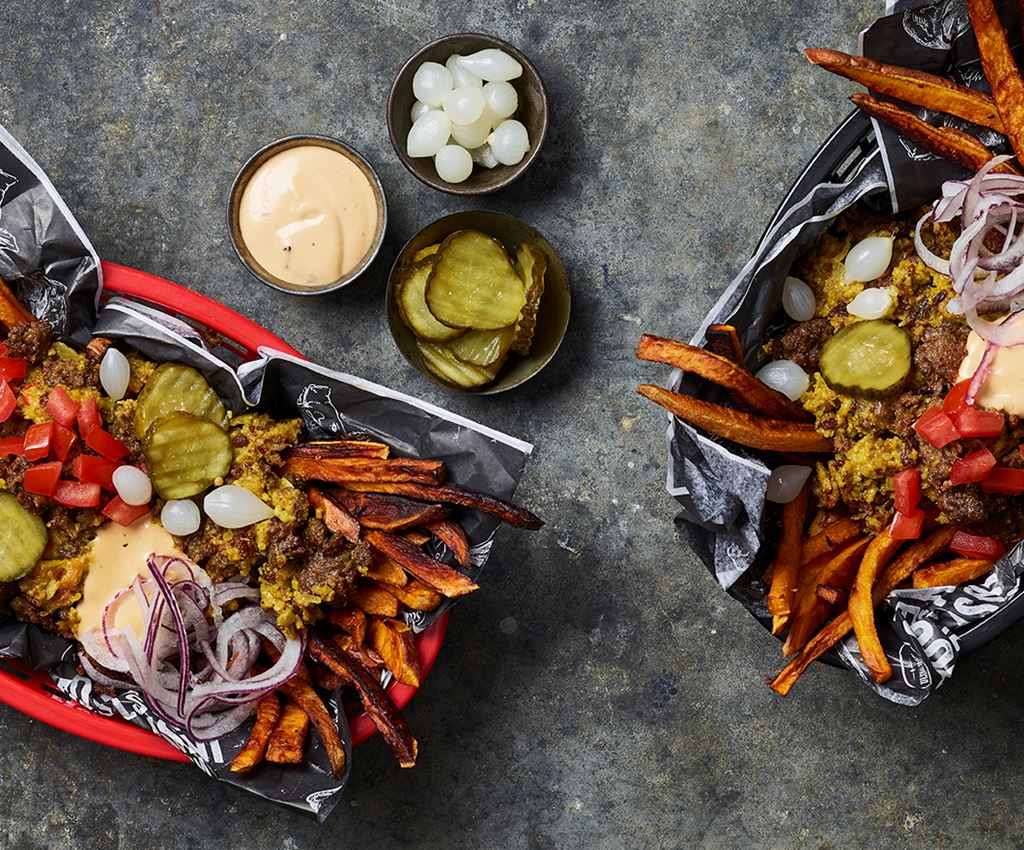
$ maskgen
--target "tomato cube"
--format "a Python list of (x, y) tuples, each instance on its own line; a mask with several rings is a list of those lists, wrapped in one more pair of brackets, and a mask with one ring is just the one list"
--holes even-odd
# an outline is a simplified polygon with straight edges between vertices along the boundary
[(25, 491), (30, 493), (49, 497), (52, 496), (60, 478), (62, 464), (58, 460), (53, 462), (43, 463), (28, 467), (25, 471), (23, 479), (23, 486)]
[(0, 439), (0, 457), (12, 456), (20, 456), (24, 454), (24, 436), (15, 437)]
[(896, 474), (893, 479), (895, 509), (903, 515), (909, 515), (918, 505), (921, 493), (920, 479), (920, 472), (917, 468), (909, 467)]
[(71, 450), (78, 441), (78, 437), (76, 433), (69, 428), (55, 422), (54, 426), (53, 447), (55, 456), (62, 462), (67, 459)]
[(67, 507), (78, 508), (85, 508), (98, 507), (101, 496), (100, 485), (64, 480), (59, 480), (55, 488), (52, 497), (57, 503)]
[(898, 512), (895, 514), (888, 530), (888, 537), (897, 540), (908, 540), (917, 539), (921, 536), (925, 515), (923, 509), (914, 509), (908, 516)]
[(962, 437), (988, 437), (1000, 435), (1006, 418), (1002, 412), (984, 411), (968, 406), (955, 415), (956, 429)]
[(72, 399), (65, 388), (57, 385), (50, 393), (46, 406), (46, 411), (56, 422), (65, 427), (69, 427), (76, 423), (79, 410), (81, 405)]
[(102, 425), (102, 418), (99, 412), (96, 398), (90, 397), (83, 402), (80, 407), (77, 418), (79, 432), (84, 439), (94, 427), (98, 427)]
[(20, 358), (0, 357), (0, 379), (7, 381), (14, 381), (23, 379), (27, 373), (27, 360)]
[(115, 491), (112, 479), (113, 472), (122, 464), (96, 456), (83, 454), (75, 458), (71, 466), (71, 471), (75, 478), (84, 483), (97, 484), (109, 491)]
[(0, 422), (7, 421), (14, 412), (17, 406), (17, 397), (7, 382), (0, 377)]
[(995, 457), (989, 449), (984, 448), (957, 459), (952, 466), (949, 479), (954, 486), (981, 481), (993, 470), (997, 462)]
[(966, 379), (955, 384), (946, 397), (943, 403), (942, 408), (947, 414), (951, 415), (960, 411), (966, 406), (966, 398), (971, 383), (971, 379)]
[(957, 430), (952, 419), (939, 407), (935, 407), (926, 411), (913, 425), (914, 430), (924, 439), (935, 447), (940, 448), (958, 439), (960, 435)]
[(119, 496), (115, 496), (102, 510), (102, 514), (120, 525), (127, 526), (131, 524), (150, 513), (149, 505), (131, 506), (124, 502)]
[(979, 535), (975, 535), (962, 531), (957, 531), (949, 545), (950, 550), (967, 557), (991, 560), (998, 560), (1005, 552), (1005, 546), (999, 541), (990, 537)]
[(120, 441), (99, 426), (94, 426), (84, 437), (86, 445), (95, 452), (111, 460), (119, 460), (129, 455), (129, 449)]
[(29, 427), (24, 438), (24, 457), (30, 461), (42, 460), (49, 455), (52, 443), (54, 430), (54, 422), (33, 425)]
[(1017, 469), (1005, 467), (995, 467), (982, 482), (981, 486), (984, 493), (995, 493), (1017, 495), (1024, 492), (1024, 469)]

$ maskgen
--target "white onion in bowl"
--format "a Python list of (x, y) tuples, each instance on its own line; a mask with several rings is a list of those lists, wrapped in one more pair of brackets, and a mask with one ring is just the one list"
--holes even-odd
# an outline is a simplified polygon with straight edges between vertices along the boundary
[(407, 152), (409, 157), (433, 157), (448, 141), (451, 131), (451, 122), (449, 118), (442, 110), (431, 110), (423, 115), (412, 125), (407, 138)]
[(203, 506), (206, 514), (215, 523), (223, 528), (236, 529), (246, 527), (274, 517), (274, 510), (248, 489), (235, 485), (223, 485), (206, 495)]
[(467, 86), (472, 86), (478, 88), (482, 88), (483, 84), (483, 80), (463, 67), (458, 60), (462, 58), (459, 54), (452, 54), (445, 63), (445, 67), (451, 72), (454, 87)]
[(118, 496), (127, 504), (133, 506), (147, 505), (152, 498), (153, 492), (152, 482), (147, 474), (137, 467), (127, 464), (119, 467), (112, 473), (112, 480)]
[(756, 377), (768, 386), (785, 395), (793, 401), (797, 401), (809, 387), (809, 376), (799, 365), (791, 360), (782, 359), (770, 362), (763, 367), (756, 373)]
[(816, 299), (813, 291), (810, 286), (800, 279), (790, 276), (785, 279), (783, 287), (782, 305), (787, 315), (795, 321), (803, 322), (813, 319), (816, 307)]
[(887, 287), (876, 287), (862, 290), (847, 306), (848, 313), (858, 318), (867, 320), (883, 318), (890, 315), (895, 305), (895, 298), (891, 289)]
[(445, 66), (435, 62), (424, 62), (415, 72), (412, 83), (413, 92), (416, 99), (435, 107), (439, 107), (443, 98), (453, 87), (453, 81), (452, 74)]
[(160, 518), (161, 523), (168, 533), (179, 536), (185, 536), (195, 533), (201, 526), (201, 514), (198, 506), (192, 500), (170, 500), (164, 504)]
[(130, 380), (130, 365), (125, 355), (116, 348), (111, 347), (105, 352), (100, 365), (100, 383), (109, 397), (116, 401), (122, 399), (126, 393)]
[(462, 56), (457, 59), (458, 64), (476, 76), (485, 81), (506, 81), (517, 78), (523, 74), (522, 64), (503, 51), (495, 48), (487, 48), (467, 56)]
[(886, 236), (866, 237), (851, 248), (844, 261), (844, 283), (873, 281), (883, 275), (891, 262), (892, 256), (893, 238)]
[(410, 113), (411, 121), (414, 123), (427, 113), (436, 109), (428, 104), (427, 104), (417, 100), (411, 108)]
[(766, 499), (771, 502), (783, 504), (790, 502), (797, 496), (812, 472), (812, 468), (802, 465), (783, 465), (773, 470), (768, 481)]

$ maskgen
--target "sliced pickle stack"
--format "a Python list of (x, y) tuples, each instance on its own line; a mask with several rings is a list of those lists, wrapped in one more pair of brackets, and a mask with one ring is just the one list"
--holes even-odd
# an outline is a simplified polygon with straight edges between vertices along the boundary
[(12, 582), (23, 577), (32, 569), (42, 556), (48, 542), (48, 533), (45, 525), (39, 517), (27, 511), (13, 494), (0, 490), (0, 583)]
[(522, 356), (529, 354), (536, 325), (538, 307), (544, 291), (546, 259), (542, 251), (531, 244), (519, 245), (513, 258), (500, 241), (480, 231), (462, 230), (452, 234), (442, 242), (419, 250), (402, 271), (394, 294), (401, 319), (416, 337), (418, 350), (427, 368), (444, 381), (466, 389), (476, 389), (492, 382), (512, 352)]

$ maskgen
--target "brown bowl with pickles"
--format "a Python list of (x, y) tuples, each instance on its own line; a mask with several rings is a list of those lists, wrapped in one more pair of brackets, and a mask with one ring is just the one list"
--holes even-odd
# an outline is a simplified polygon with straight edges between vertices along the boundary
[(535, 229), (511, 216), (491, 211), (468, 211), (446, 216), (425, 227), (407, 242), (395, 262), (388, 281), (387, 312), (391, 332), (400, 351), (416, 369), (439, 385), (479, 394), (494, 394), (516, 387), (533, 377), (553, 358), (565, 334), (570, 311), (569, 285), (560, 259), (548, 241)]

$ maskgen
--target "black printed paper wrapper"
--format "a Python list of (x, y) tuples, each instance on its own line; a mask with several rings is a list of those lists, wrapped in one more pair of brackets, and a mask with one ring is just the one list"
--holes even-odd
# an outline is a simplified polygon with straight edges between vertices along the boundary
[[(942, 181), (969, 176), (962, 169), (916, 148), (887, 127), (874, 127), (876, 143), (869, 143), (869, 125), (863, 121), (865, 139), (852, 172), (837, 182), (831, 172), (841, 164), (817, 161), (846, 153), (823, 148), (811, 169), (821, 167), (823, 182), (809, 186), (804, 178), (779, 212), (751, 258), (694, 335), (692, 344), (703, 345), (708, 324), (725, 323), (736, 326), (750, 366), (756, 370), (765, 361), (759, 347), (767, 331), (788, 321), (780, 307), (782, 284), (795, 260), (812, 248), (837, 215), (858, 202), (881, 212), (908, 212), (939, 197)], [(771, 621), (765, 602), (767, 588), (758, 577), (775, 552), (779, 530), (776, 513), (766, 508), (765, 495), (772, 458), (708, 436), (674, 419), (668, 431), (669, 459), (667, 489), (683, 506), (675, 525), (724, 589), (768, 628)], [(876, 685), (866, 670), (852, 635), (837, 647), (837, 658), (886, 699), (899, 704), (917, 705), (951, 675), (967, 634), (985, 629), (994, 634), (1024, 614), (1020, 576), (1024, 568), (1024, 547), (1019, 545), (999, 562), (991, 574), (965, 587), (895, 591), (878, 611), (878, 630), (895, 673), (888, 683)], [(982, 86), (977, 47), (963, 0), (921, 5), (903, 4), (896, 13), (879, 20), (863, 34), (864, 54), (874, 59), (944, 74), (970, 85)], [(674, 370), (668, 388), (720, 402), (722, 391)], [(1003, 3), (1010, 33), (1020, 32), (1015, 2)], [(985, 143), (998, 147), (1002, 137), (982, 134)], [(937, 116), (916, 111), (931, 121)]]
[[(511, 500), (533, 446), (391, 389), (271, 350), (261, 349), (259, 359), (235, 368), (217, 357), (192, 327), (152, 307), (117, 297), (108, 300), (97, 317), (101, 284), (99, 260), (88, 241), (40, 169), (5, 131), (0, 132), (0, 185), (0, 240), (0, 275), (9, 280), (23, 278), (20, 293), (35, 313), (55, 323), (65, 339), (83, 343), (95, 335), (121, 340), (157, 360), (188, 363), (203, 373), (235, 413), (252, 407), (282, 418), (301, 417), (311, 439), (368, 433), (388, 443), (397, 455), (444, 460), (451, 482)], [(339, 801), (348, 773), (340, 779), (332, 777), (325, 751), (314, 731), (309, 735), (304, 766), (280, 766), (264, 763), (247, 775), (232, 774), (228, 765), (247, 740), (251, 723), (215, 742), (199, 744), (155, 716), (137, 691), (112, 697), (95, 691), (90, 680), (76, 675), (76, 645), (30, 625), (0, 618), (0, 656), (16, 658), (34, 670), (48, 671), (58, 689), (99, 714), (117, 717), (157, 733), (177, 747), (207, 774), (277, 802), (324, 819)], [(453, 517), (462, 523), (470, 543), (471, 567), (464, 571), (476, 580), (488, 558), (499, 522), (494, 517), (469, 510), (458, 510)], [(410, 612), (403, 616), (417, 634), (429, 627), (452, 603), (448, 601), (431, 613)], [(351, 741), (346, 719), (336, 693), (329, 707), (337, 720), (348, 752), (347, 770), (352, 770)], [(454, 566), (453, 554), (434, 539), (432, 555)]]

